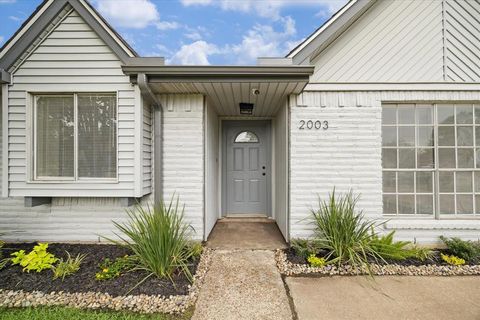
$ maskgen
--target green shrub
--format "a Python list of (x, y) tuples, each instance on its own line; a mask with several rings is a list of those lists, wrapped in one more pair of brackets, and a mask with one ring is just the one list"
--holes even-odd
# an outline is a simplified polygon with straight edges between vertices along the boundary
[(353, 196), (351, 191), (347, 194), (337, 198), (334, 189), (329, 197), (328, 201), (319, 200), (319, 210), (312, 210), (315, 227), (316, 240), (321, 248), (330, 252), (324, 257), (331, 263), (335, 263), (339, 265), (346, 263), (358, 268), (365, 267), (369, 270), (368, 256), (380, 257), (371, 244), (372, 232), (376, 227), (375, 222), (364, 220), (362, 211), (357, 213), (355, 208), (358, 198)]
[(465, 260), (456, 256), (452, 255), (448, 255), (441, 253), (441, 258), (447, 263), (451, 265), (457, 266), (466, 264), (465, 263)]
[(58, 259), (52, 254), (47, 252), (48, 244), (46, 243), (38, 243), (33, 249), (30, 253), (26, 254), (24, 250), (20, 250), (11, 254), (12, 258), (11, 259), (12, 264), (14, 265), (18, 264), (23, 267), (23, 271), (29, 272), (33, 270), (37, 272), (40, 272), (46, 269), (52, 269), (53, 265)]
[(428, 248), (415, 246), (411, 249), (415, 255), (413, 256), (419, 260), (423, 261), (432, 259), (434, 255), (434, 251)]
[(186, 249), (187, 253), (191, 253), (192, 258), (197, 259), (198, 259), (203, 251), (203, 247), (201, 243), (196, 241), (190, 241), (190, 243), (186, 246), (185, 251)]
[(67, 257), (65, 260), (62, 257), (54, 267), (53, 265), (53, 275), (54, 273), (53, 279), (61, 278), (63, 282), (64, 278), (77, 272), (80, 268), (81, 263), (85, 259), (86, 255), (84, 254), (79, 254), (74, 258), (71, 257), (70, 253), (66, 251)]
[(306, 259), (312, 254), (317, 254), (320, 249), (320, 248), (317, 242), (315, 241), (304, 239), (292, 239), (291, 242), (291, 246), (294, 250), (296, 254), (297, 255), (302, 257)]
[(320, 258), (318, 257), (314, 254), (310, 254), (307, 259), (311, 266), (316, 267), (322, 267), (326, 265), (326, 259), (324, 258)]
[(395, 230), (389, 233), (380, 237), (376, 234), (372, 232), (372, 236), (370, 241), (370, 245), (373, 250), (381, 259), (404, 260), (412, 257), (416, 257), (416, 253), (415, 249), (407, 248), (412, 244), (408, 241), (393, 241)]
[(132, 210), (127, 210), (128, 218), (128, 222), (124, 224), (114, 223), (122, 235), (117, 235), (121, 240), (109, 240), (115, 243), (124, 246), (132, 251), (136, 259), (136, 265), (135, 269), (145, 270), (149, 273), (148, 277), (153, 275), (162, 278), (168, 278), (172, 281), (172, 273), (178, 270), (184, 273), (191, 281), (192, 277), (189, 268), (189, 262), (193, 257), (194, 253), (189, 247), (191, 231), (193, 228), (184, 222), (184, 208), (180, 208), (178, 197), (174, 204), (173, 198), (167, 206), (164, 202), (157, 203), (152, 210), (149, 206), (146, 210), (142, 206), (138, 205)]
[(0, 240), (0, 270), (4, 268), (5, 267), (9, 260), (10, 259), (4, 258), (3, 257), (3, 253), (2, 251), (5, 243), (4, 242)]
[(95, 278), (97, 280), (108, 280), (116, 278), (120, 276), (121, 274), (134, 268), (134, 259), (126, 254), (125, 256), (117, 258), (113, 261), (106, 257), (99, 265), (100, 271), (96, 273)]
[(455, 237), (451, 238), (447, 238), (441, 235), (440, 238), (448, 248), (449, 253), (470, 262), (476, 262), (480, 257), (480, 246), (479, 242), (465, 241)]

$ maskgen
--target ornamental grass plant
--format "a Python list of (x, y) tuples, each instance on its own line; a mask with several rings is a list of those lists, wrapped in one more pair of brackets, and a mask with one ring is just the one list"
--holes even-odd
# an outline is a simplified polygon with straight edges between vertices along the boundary
[(195, 253), (189, 240), (193, 228), (184, 221), (184, 207), (180, 207), (178, 197), (176, 202), (173, 197), (167, 205), (163, 201), (156, 204), (152, 207), (148, 206), (145, 208), (140, 205), (136, 205), (133, 209), (127, 210), (128, 221), (122, 224), (118, 223), (114, 223), (120, 234), (115, 233), (120, 240), (108, 239), (113, 243), (124, 246), (132, 251), (134, 256), (135, 266), (132, 270), (145, 270), (149, 275), (141, 281), (137, 286), (151, 276), (155, 276), (161, 278), (167, 278), (174, 282), (172, 277), (175, 272), (182, 272), (191, 282), (192, 276), (188, 266), (192, 257)]

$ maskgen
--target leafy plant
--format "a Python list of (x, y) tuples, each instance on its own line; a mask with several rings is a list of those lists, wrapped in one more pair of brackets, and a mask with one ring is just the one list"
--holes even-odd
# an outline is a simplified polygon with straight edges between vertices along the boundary
[(52, 269), (53, 265), (58, 259), (52, 254), (47, 252), (48, 243), (38, 243), (33, 249), (30, 253), (26, 254), (24, 250), (20, 250), (11, 254), (12, 258), (11, 257), (11, 261), (14, 265), (18, 264), (23, 267), (23, 271), (29, 272), (33, 270), (37, 272), (40, 272), (46, 269)]
[(441, 258), (447, 263), (451, 265), (457, 266), (466, 264), (465, 263), (465, 260), (456, 256), (452, 255), (448, 255), (441, 253)]
[(0, 240), (0, 270), (4, 268), (8, 262), (10, 260), (7, 258), (3, 258), (3, 253), (2, 251), (5, 243), (4, 242)]
[(470, 262), (477, 261), (475, 260), (480, 259), (480, 243), (476, 242), (469, 241), (465, 241), (455, 237), (451, 238), (447, 238), (441, 235), (440, 238), (444, 243), (446, 245), (449, 252), (451, 254), (458, 257)]
[(108, 280), (116, 278), (120, 276), (123, 272), (133, 269), (134, 265), (132, 257), (125, 255), (126, 256), (116, 258), (113, 262), (109, 258), (105, 258), (99, 265), (101, 271), (97, 272), (95, 276), (96, 280)]
[(371, 245), (372, 231), (376, 227), (375, 222), (364, 220), (362, 211), (357, 213), (355, 209), (358, 197), (354, 197), (351, 191), (347, 194), (336, 198), (335, 189), (329, 196), (328, 201), (319, 200), (319, 210), (312, 210), (314, 221), (316, 238), (320, 247), (330, 252), (324, 257), (331, 263), (335, 263), (339, 265), (347, 263), (355, 267), (360, 268), (365, 266), (370, 274), (368, 256), (380, 257), (375, 247)]
[(394, 237), (395, 231), (389, 233), (380, 237), (376, 234), (372, 232), (372, 236), (370, 241), (370, 245), (374, 252), (383, 259), (402, 260), (413, 257), (416, 257), (416, 250), (411, 248), (407, 248), (412, 244), (408, 241), (394, 241)]
[(297, 255), (302, 257), (306, 259), (312, 254), (317, 254), (320, 249), (318, 243), (312, 240), (302, 239), (292, 239), (291, 242), (291, 246), (294, 250)]
[(318, 257), (314, 254), (310, 254), (307, 259), (311, 266), (316, 267), (321, 267), (325, 266), (326, 262), (326, 260), (327, 259)]
[(434, 251), (430, 249), (425, 247), (420, 247), (416, 246), (411, 249), (413, 251), (414, 255), (414, 257), (422, 261), (428, 260), (432, 259), (434, 255)]
[(173, 196), (170, 202), (167, 206), (164, 202), (157, 203), (153, 208), (147, 207), (146, 209), (139, 205), (135, 206), (133, 210), (127, 210), (128, 218), (128, 222), (124, 224), (114, 223), (116, 227), (123, 235), (117, 235), (121, 240), (108, 239), (114, 243), (128, 248), (133, 252), (136, 259), (136, 265), (134, 269), (146, 270), (150, 274), (140, 282), (137, 286), (151, 276), (156, 276), (160, 278), (168, 278), (173, 282), (172, 276), (173, 272), (178, 271), (183, 272), (191, 281), (192, 277), (189, 267), (189, 262), (193, 257), (195, 253), (189, 246), (190, 232), (193, 228), (184, 221), (184, 208), (180, 208), (178, 197), (175, 203)]
[(192, 258), (196, 259), (200, 256), (203, 251), (203, 247), (201, 243), (196, 241), (191, 241), (185, 249), (186, 251), (191, 253)]
[(53, 266), (53, 275), (54, 273), (53, 279), (61, 278), (63, 282), (64, 278), (77, 272), (80, 268), (81, 263), (85, 258), (87, 254), (79, 254), (74, 258), (71, 257), (70, 253), (66, 250), (67, 257), (65, 260), (62, 258), (58, 261), (57, 265)]

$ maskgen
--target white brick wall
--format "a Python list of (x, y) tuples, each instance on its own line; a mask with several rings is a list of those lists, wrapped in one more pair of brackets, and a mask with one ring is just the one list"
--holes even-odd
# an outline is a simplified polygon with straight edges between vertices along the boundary
[[(357, 206), (368, 217), (382, 221), (389, 220), (386, 231), (398, 229), (396, 235), (398, 239), (405, 239), (422, 243), (437, 243), (439, 235), (453, 235), (476, 240), (480, 237), (480, 224), (476, 221), (418, 219), (383, 217), (382, 212), (381, 124), (381, 101), (411, 102), (416, 101), (420, 102), (451, 101), (480, 101), (480, 91), (376, 91), (354, 92), (317, 92), (313, 91), (291, 97), (290, 106), (291, 117), (290, 150), (290, 196), (291, 238), (311, 236), (312, 226), (309, 219), (311, 216), (310, 209), (317, 207), (318, 197), (326, 198), (333, 188), (342, 193), (352, 189), (360, 198)], [(329, 122), (329, 130), (299, 130), (299, 120), (325, 120)]]

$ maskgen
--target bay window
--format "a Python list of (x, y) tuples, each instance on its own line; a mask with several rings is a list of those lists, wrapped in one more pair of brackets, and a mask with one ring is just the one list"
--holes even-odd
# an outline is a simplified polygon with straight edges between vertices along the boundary
[(93, 94), (79, 93), (80, 94), (50, 95), (35, 95), (34, 118), (34, 140), (35, 158), (34, 175), (36, 180), (63, 180), (100, 179), (114, 179), (117, 175), (117, 117), (116, 94), (97, 93)]
[(465, 103), (455, 104), (384, 104), (382, 110), (382, 156), (383, 178), (383, 212), (388, 215), (419, 215), (435, 217), (459, 217), (480, 216), (480, 104)]

